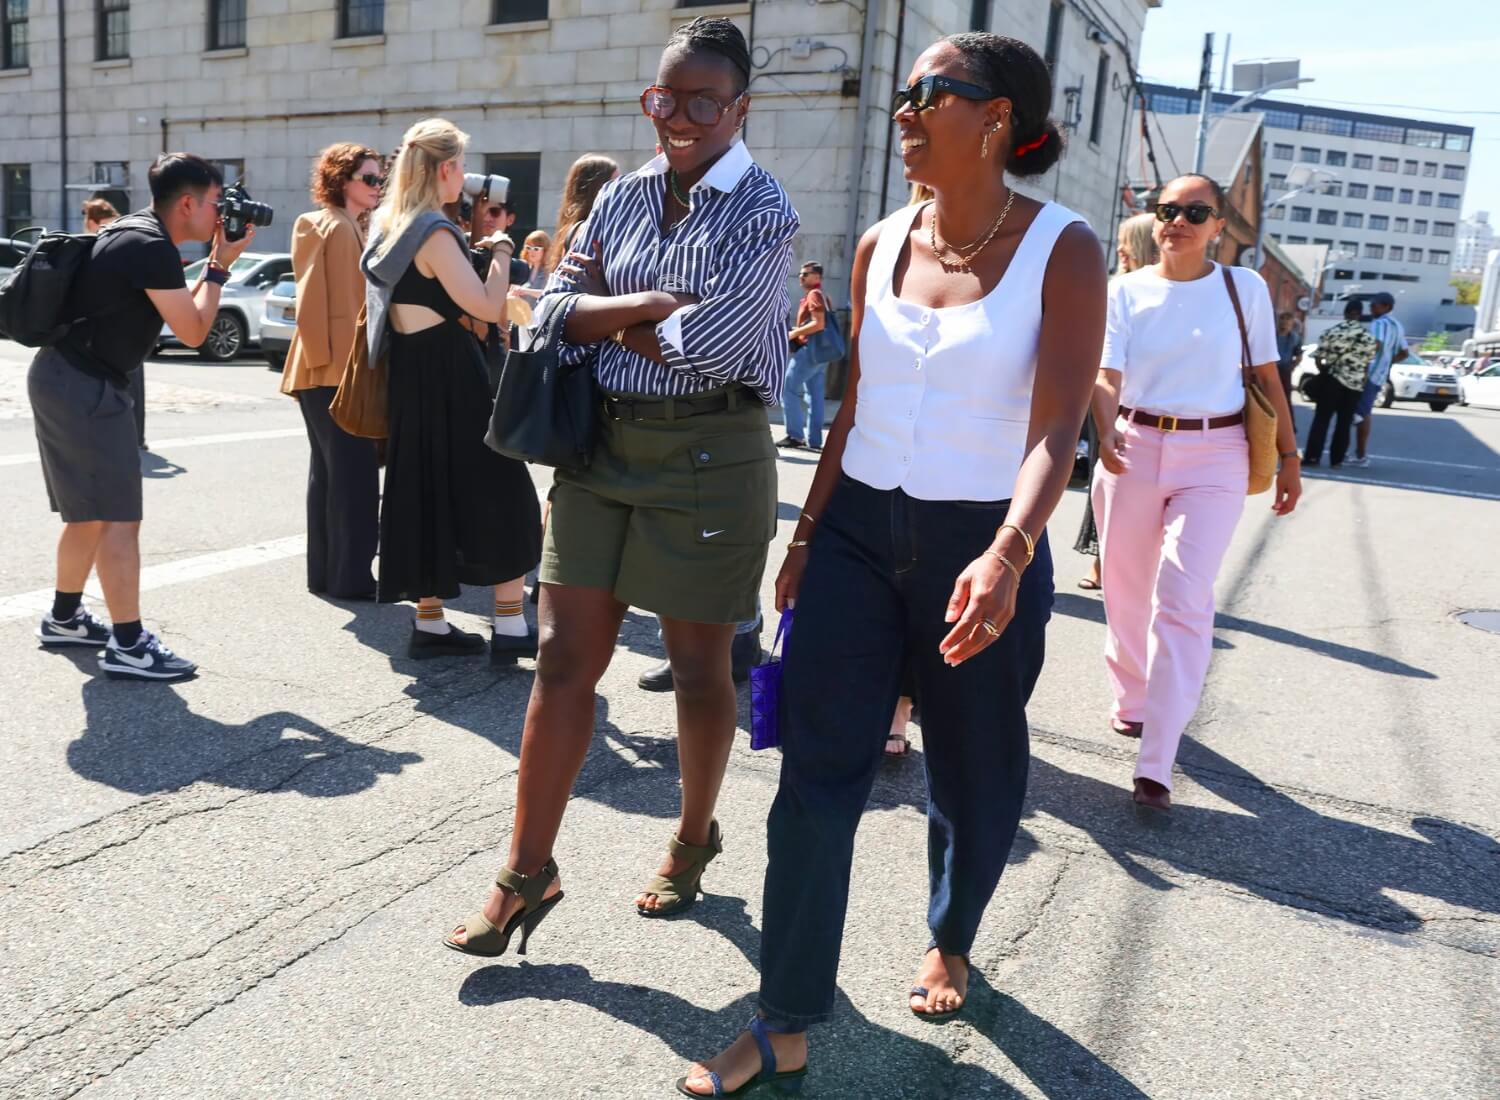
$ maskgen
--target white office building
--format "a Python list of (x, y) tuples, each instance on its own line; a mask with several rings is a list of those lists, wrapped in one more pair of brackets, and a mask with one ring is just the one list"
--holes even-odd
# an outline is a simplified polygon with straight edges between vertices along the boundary
[(1455, 275), (1479, 276), (1484, 271), (1490, 250), (1497, 247), (1497, 235), (1491, 223), (1488, 211), (1479, 211), (1459, 223), (1454, 253), (1453, 271)]
[[(1324, 245), (1330, 248), (1322, 302), (1309, 317), (1309, 335), (1315, 335), (1342, 317), (1341, 298), (1366, 298), (1382, 290), (1396, 296), (1398, 316), (1413, 337), (1435, 330), (1459, 332), (1468, 327), (1443, 307), (1452, 305), (1455, 292), (1449, 284), (1455, 258), (1473, 134), (1471, 127), (1262, 99), (1251, 108), (1265, 117), (1266, 235), (1279, 243)], [(1149, 107), (1162, 114), (1197, 113), (1199, 96), (1191, 89), (1146, 84)], [(1288, 177), (1296, 178), (1312, 172), (1313, 186), (1283, 203), (1276, 200), (1290, 192)], [(1220, 111), (1239, 97), (1216, 92), (1213, 105)]]

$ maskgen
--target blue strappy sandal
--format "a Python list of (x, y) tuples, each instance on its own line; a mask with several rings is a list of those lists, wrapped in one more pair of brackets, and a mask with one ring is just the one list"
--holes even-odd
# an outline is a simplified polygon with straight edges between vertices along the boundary
[(800, 1093), (807, 1071), (806, 1066), (796, 1070), (778, 1072), (776, 1058), (763, 1020), (757, 1015), (751, 1018), (747, 1028), (760, 1050), (761, 1068), (757, 1075), (733, 1091), (724, 1091), (721, 1079), (717, 1073), (709, 1070), (708, 1075), (713, 1091), (709, 1094), (694, 1092), (687, 1087), (688, 1077), (678, 1078), (676, 1088), (680, 1094), (691, 1097), (734, 1097), (746, 1095), (763, 1085), (770, 1085), (781, 1093)]

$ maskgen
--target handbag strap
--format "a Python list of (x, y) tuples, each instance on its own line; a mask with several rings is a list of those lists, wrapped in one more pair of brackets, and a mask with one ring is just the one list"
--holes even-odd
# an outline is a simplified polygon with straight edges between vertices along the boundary
[(784, 638), (788, 631), (793, 618), (793, 609), (789, 607), (780, 617), (770, 653), (770, 657), (774, 659), (777, 651), (782, 645)]
[(1241, 346), (1242, 383), (1247, 390), (1251, 387), (1250, 366), (1250, 355), (1247, 330), (1241, 305), (1229, 266), (1219, 265), (1221, 270), (1236, 317), (1239, 331)]

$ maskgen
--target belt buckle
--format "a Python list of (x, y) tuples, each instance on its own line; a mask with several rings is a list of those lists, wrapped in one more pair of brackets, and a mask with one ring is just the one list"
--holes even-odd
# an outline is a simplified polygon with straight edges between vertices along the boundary
[(605, 397), (605, 410), (612, 420), (619, 422), (628, 418), (619, 414), (618, 410), (623, 406), (633, 411), (634, 400), (614, 397)]
[[(1164, 432), (1177, 432), (1179, 419), (1176, 415), (1161, 415), (1158, 419), (1158, 429)], [(1171, 422), (1169, 427), (1168, 421)]]

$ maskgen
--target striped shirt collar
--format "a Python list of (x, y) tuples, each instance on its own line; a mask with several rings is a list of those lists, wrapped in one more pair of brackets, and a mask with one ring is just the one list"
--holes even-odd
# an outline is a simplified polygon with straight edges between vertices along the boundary
[[(690, 194), (709, 186), (725, 194), (732, 193), (755, 162), (742, 141), (738, 139), (711, 167), (699, 181), (690, 188)], [(663, 176), (668, 170), (667, 158), (664, 153), (656, 156), (638, 171), (641, 176)]]

